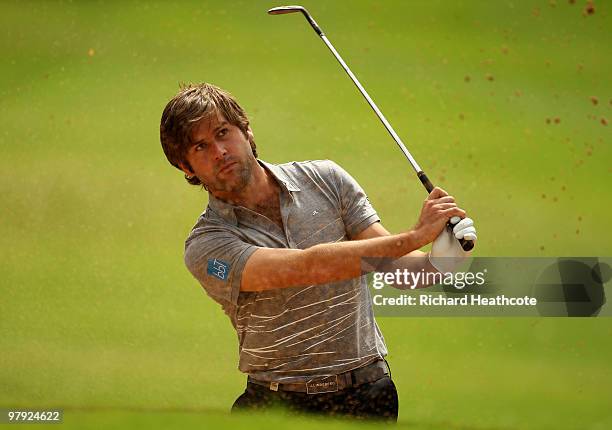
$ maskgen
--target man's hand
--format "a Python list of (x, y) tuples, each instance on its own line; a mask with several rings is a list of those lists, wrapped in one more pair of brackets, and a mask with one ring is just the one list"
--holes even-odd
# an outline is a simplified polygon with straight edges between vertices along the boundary
[(435, 187), (424, 202), (422, 208), (419, 219), (413, 229), (417, 235), (420, 247), (432, 242), (444, 230), (447, 223), (451, 217), (457, 216), (464, 219), (466, 212), (457, 206), (454, 198), (441, 188)]
[(475, 241), (477, 237), (473, 221), (471, 218), (465, 218), (461, 220), (457, 217), (453, 217), (450, 221), (454, 226), (452, 232), (447, 228), (442, 231), (434, 241), (429, 256), (429, 261), (439, 272), (444, 273), (453, 272), (463, 261), (470, 253), (463, 250), (457, 239), (466, 238), (464, 239)]

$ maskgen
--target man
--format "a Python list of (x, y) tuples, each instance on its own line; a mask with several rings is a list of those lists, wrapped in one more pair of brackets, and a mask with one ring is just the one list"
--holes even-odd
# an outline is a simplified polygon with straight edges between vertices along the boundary
[(210, 296), (222, 306), (237, 332), (240, 352), (239, 369), (248, 375), (246, 391), (235, 401), (232, 410), (259, 408), (280, 405), (293, 410), (368, 418), (397, 419), (398, 397), (385, 357), (388, 349), (373, 315), (371, 299), (361, 264), (363, 257), (398, 258), (413, 270), (436, 271), (427, 254), (417, 250), (436, 239), (437, 256), (462, 256), (464, 252), (444, 227), (451, 216), (465, 218), (454, 228), (455, 236), (475, 240), (476, 233), (471, 221), (444, 190), (436, 188), (425, 201), (416, 226), (393, 236), (384, 228), (362, 189), (348, 173), (331, 161), (296, 162), (274, 165), (258, 159), (254, 136), (244, 111), (230, 94), (211, 84), (185, 86), (167, 105), (162, 116), (160, 130), (162, 147), (169, 162), (183, 171), (189, 184), (204, 186), (209, 195), (209, 204), (186, 240), (185, 263)]

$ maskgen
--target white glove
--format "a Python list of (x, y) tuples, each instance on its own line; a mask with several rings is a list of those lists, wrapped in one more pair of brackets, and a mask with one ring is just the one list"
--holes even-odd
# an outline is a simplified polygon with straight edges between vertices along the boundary
[(428, 255), (430, 263), (441, 273), (454, 272), (455, 268), (458, 267), (469, 254), (469, 253), (463, 250), (458, 240), (463, 238), (467, 240), (475, 241), (477, 238), (476, 231), (472, 218), (465, 218), (458, 222), (459, 217), (452, 217), (450, 223), (457, 223), (453, 229), (452, 235), (448, 228), (444, 228), (437, 238), (433, 241), (431, 250)]

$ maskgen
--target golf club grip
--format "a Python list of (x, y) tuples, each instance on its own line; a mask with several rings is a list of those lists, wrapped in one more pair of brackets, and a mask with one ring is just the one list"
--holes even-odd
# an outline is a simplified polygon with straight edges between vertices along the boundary
[[(431, 182), (427, 176), (423, 171), (418, 171), (417, 175), (419, 179), (422, 183), (428, 192), (429, 193), (433, 192), (434, 186)], [(474, 242), (469, 240), (463, 239), (457, 239), (461, 246), (464, 251), (468, 252), (474, 248)], [(447, 225), (452, 235), (452, 232), (454, 225), (449, 222), (448, 221)]]
[(426, 189), (428, 193), (432, 192), (434, 188), (434, 186), (431, 182), (427, 176), (423, 171), (419, 171), (417, 174), (418, 177)]

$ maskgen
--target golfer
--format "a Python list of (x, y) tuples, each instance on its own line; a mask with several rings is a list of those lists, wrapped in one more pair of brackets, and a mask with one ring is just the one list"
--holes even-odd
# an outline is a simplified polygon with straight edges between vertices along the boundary
[[(187, 267), (212, 299), (221, 305), (237, 332), (239, 347), (239, 370), (248, 375), (246, 389), (233, 404), (232, 411), (282, 406), (294, 411), (397, 421), (398, 395), (385, 357), (388, 351), (384, 338), (374, 318), (366, 277), (362, 275), (362, 257), (396, 257), (412, 270), (436, 271), (434, 258), (466, 256), (445, 226), (451, 217), (463, 218), (454, 229), (455, 236), (475, 241), (476, 233), (472, 222), (456, 204), (454, 198), (439, 188), (434, 189), (423, 204), (419, 218), (413, 226), (398, 234), (390, 234), (384, 227), (361, 187), (346, 171), (332, 161), (324, 160), (270, 164), (258, 158), (254, 135), (245, 112), (228, 92), (209, 84), (185, 86), (164, 108), (160, 128), (161, 143), (168, 161), (183, 172), (188, 183), (208, 190), (208, 205), (197, 221), (186, 241), (184, 259)], [(434, 241), (431, 255), (417, 250)]]

